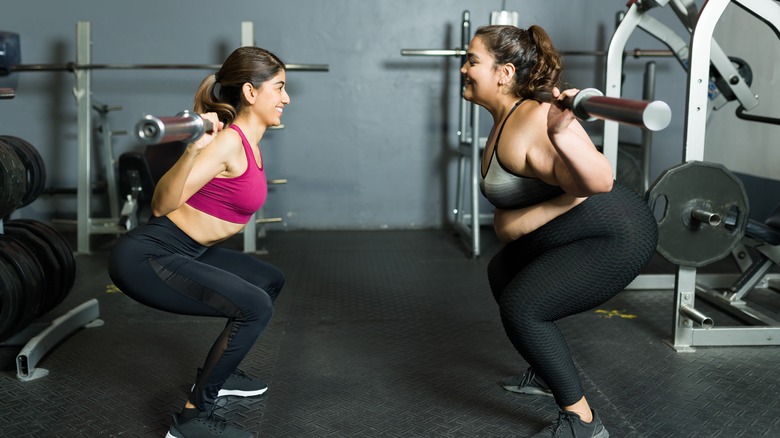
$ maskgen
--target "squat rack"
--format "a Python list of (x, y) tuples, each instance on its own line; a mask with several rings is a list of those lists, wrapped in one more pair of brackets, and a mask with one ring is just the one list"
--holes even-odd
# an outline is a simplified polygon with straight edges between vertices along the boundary
[[(698, 13), (692, 0), (636, 0), (631, 3), (610, 44), (607, 65), (607, 78), (606, 95), (619, 98), (622, 72), (620, 55), (630, 35), (637, 27), (642, 29), (668, 46), (688, 73), (687, 94), (683, 148), (683, 162), (704, 161), (705, 131), (709, 107), (717, 108), (725, 103), (725, 99), (710, 85), (711, 65), (723, 78), (729, 78), (728, 86), (742, 107), (737, 111), (754, 109), (758, 104), (757, 98), (724, 52), (713, 38), (714, 30), (729, 3), (733, 3), (769, 26), (780, 37), (780, 6), (776, 1), (760, 0), (708, 0)], [(694, 305), (697, 292), (707, 289), (721, 289), (731, 287), (739, 276), (726, 274), (700, 274), (697, 285), (697, 268), (678, 265), (676, 275), (640, 275), (626, 288), (635, 290), (654, 289), (673, 289), (675, 298), (672, 337), (668, 344), (678, 352), (693, 352), (697, 346), (780, 345), (780, 325), (768, 318), (754, 318), (760, 326), (713, 327), (712, 320), (696, 310)], [(670, 29), (653, 19), (647, 12), (654, 7), (661, 7), (671, 5), (675, 13), (691, 34), (690, 45)], [(604, 153), (616, 169), (618, 124), (605, 120), (604, 131)], [(774, 274), (752, 276), (750, 288), (759, 287), (758, 282), (770, 283), (778, 277)], [(735, 258), (741, 270), (749, 274), (751, 269), (750, 257)], [(733, 315), (751, 316), (748, 310), (736, 305), (730, 310), (720, 307)], [(717, 301), (707, 297), (707, 293), (699, 293), (705, 300), (717, 306)], [(760, 252), (771, 252), (776, 260), (778, 249), (773, 247)], [(733, 252), (747, 254), (744, 248), (737, 247)], [(770, 120), (754, 116), (753, 120)]]
[[(91, 74), (92, 70), (170, 70), (193, 69), (218, 70), (222, 65), (217, 64), (92, 64), (91, 49), (91, 26), (89, 21), (78, 21), (76, 28), (76, 62), (63, 64), (20, 64), (11, 66), (10, 72), (55, 71), (69, 71), (75, 75), (75, 84), (73, 91), (77, 107), (77, 140), (78, 146), (77, 191), (77, 253), (90, 254), (90, 235), (95, 234), (114, 234), (122, 232), (117, 223), (117, 218), (91, 218), (91, 187), (92, 143), (93, 128), (91, 112), (93, 108)], [(257, 224), (274, 221), (273, 219), (262, 219), (262, 211), (255, 214), (244, 230), (244, 252), (256, 252)], [(254, 45), (254, 27), (251, 21), (241, 22), (241, 46)], [(291, 64), (286, 64), (287, 71), (307, 71), (326, 72), (329, 68), (327, 64)]]

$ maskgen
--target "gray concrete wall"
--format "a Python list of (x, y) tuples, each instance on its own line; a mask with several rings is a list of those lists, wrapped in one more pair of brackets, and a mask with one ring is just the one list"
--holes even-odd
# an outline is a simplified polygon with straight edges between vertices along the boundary
[[(547, 28), (560, 50), (605, 50), (615, 26), (616, 14), (626, 3), (607, 0), (570, 1), (562, 0), (503, 1), (425, 0), (289, 0), (283, 1), (233, 0), (228, 2), (136, 0), (127, 2), (84, 0), (65, 2), (30, 0), (23, 2), (5, 2), (0, 13), (0, 29), (21, 33), (22, 63), (63, 63), (75, 60), (75, 28), (79, 19), (92, 22), (92, 63), (194, 64), (218, 63), (240, 43), (240, 22), (253, 21), (256, 44), (277, 53), (285, 62), (329, 64), (330, 72), (289, 72), (288, 79), (292, 103), (284, 113), (285, 130), (270, 132), (261, 144), (270, 178), (288, 178), (289, 184), (274, 188), (265, 207), (266, 215), (283, 217), (287, 229), (366, 229), (447, 227), (454, 204), (459, 91), (458, 59), (401, 57), (401, 48), (453, 48), (459, 44), (462, 11), (470, 10), (474, 27), (487, 24), (491, 10), (519, 10), (523, 28), (535, 23)], [(71, 73), (27, 73), (18, 75), (17, 98), (0, 102), (0, 133), (21, 136), (38, 147), (46, 162), (50, 187), (76, 187), (76, 116)], [(110, 115), (111, 130), (129, 130), (146, 113), (169, 115), (191, 107), (192, 95), (207, 71), (111, 71), (93, 72), (93, 99), (124, 108)], [(652, 168), (653, 178), (665, 168), (680, 162), (681, 153), (686, 77), (679, 65), (668, 59), (655, 59), (658, 65), (657, 98), (669, 102), (674, 114), (670, 127), (656, 134)], [(579, 87), (604, 87), (603, 59), (592, 57), (567, 57), (565, 79)], [(14, 215), (30, 217), (75, 217), (75, 196), (45, 196)], [(640, 98), (645, 59), (627, 58), (624, 97)], [(640, 31), (630, 39), (628, 48), (666, 48)], [(129, 135), (114, 137), (114, 154), (140, 148)], [(653, 14), (674, 29), (682, 29), (671, 11), (660, 10)], [(621, 127), (621, 140), (639, 141), (639, 129)], [(587, 128), (598, 138), (601, 125), (592, 122)], [(100, 179), (103, 165), (97, 161), (95, 179)]]

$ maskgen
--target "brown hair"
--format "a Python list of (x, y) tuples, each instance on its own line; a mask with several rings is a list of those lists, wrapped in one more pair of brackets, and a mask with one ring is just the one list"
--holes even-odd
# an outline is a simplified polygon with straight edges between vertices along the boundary
[[(277, 56), (262, 48), (248, 46), (238, 48), (230, 54), (217, 73), (207, 76), (201, 83), (195, 95), (194, 102), (195, 113), (216, 112), (220, 120), (227, 125), (233, 121), (241, 109), (243, 102), (242, 88), (245, 83), (251, 83), (255, 88), (259, 88), (263, 82), (271, 79), (280, 72), (286, 69), (285, 65)], [(215, 90), (217, 84), (219, 88)]]
[(524, 98), (534, 98), (535, 92), (549, 92), (559, 84), (562, 68), (562, 60), (546, 31), (537, 25), (533, 25), (527, 29), (506, 25), (490, 25), (478, 28), (474, 37), (479, 37), (496, 60), (496, 67), (509, 63), (515, 66), (515, 80), (512, 84), (511, 89), (516, 96)]

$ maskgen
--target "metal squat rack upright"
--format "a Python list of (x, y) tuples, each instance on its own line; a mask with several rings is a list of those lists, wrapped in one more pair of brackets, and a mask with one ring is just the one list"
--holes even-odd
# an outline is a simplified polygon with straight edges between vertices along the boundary
[[(698, 13), (692, 0), (637, 0), (632, 2), (612, 38), (607, 55), (606, 96), (621, 97), (622, 57), (627, 40), (636, 28), (640, 28), (667, 45), (687, 72), (687, 95), (682, 162), (703, 161), (704, 155), (706, 123), (710, 106), (716, 109), (725, 102), (710, 88), (711, 65), (725, 78), (740, 78), (739, 73), (728, 57), (713, 38), (714, 29), (730, 2), (768, 25), (776, 35), (780, 35), (780, 4), (771, 0), (709, 0)], [(678, 264), (676, 275), (654, 274), (639, 275), (626, 289), (674, 290), (675, 301), (673, 331), (669, 345), (678, 352), (693, 352), (697, 346), (725, 346), (780, 345), (780, 323), (754, 316), (741, 303), (715, 303), (703, 293), (699, 296), (741, 319), (748, 317), (756, 322), (757, 326), (714, 327), (711, 320), (694, 309), (696, 294), (705, 289), (730, 288), (741, 276), (731, 274), (699, 274), (697, 283), (697, 268)], [(648, 13), (652, 8), (670, 5), (677, 16), (690, 33), (690, 45), (673, 31), (651, 17)], [(757, 98), (743, 79), (727, 82), (731, 92), (744, 110), (751, 110), (759, 104)], [(618, 136), (618, 123), (604, 121), (604, 153), (615, 169), (617, 162)], [(751, 284), (740, 289), (749, 290), (761, 282), (770, 283), (777, 280), (777, 274), (752, 276)], [(750, 257), (734, 257), (745, 275), (752, 270)], [(743, 255), (747, 252), (742, 245), (732, 252)]]
[[(492, 213), (480, 213), (479, 208), (480, 191), (479, 187), (481, 152), (485, 145), (487, 138), (479, 136), (480, 115), (479, 107), (475, 104), (468, 102), (462, 97), (465, 86), (464, 80), (461, 76), (460, 86), (461, 98), (459, 104), (459, 127), (457, 133), (459, 142), (458, 151), (458, 169), (455, 206), (453, 210), (454, 228), (467, 244), (471, 257), (475, 258), (480, 256), (480, 236), (479, 229), (482, 223), (489, 222), (492, 218)], [(451, 49), (401, 49), (401, 56), (459, 57), (461, 65), (467, 61), (467, 51), (471, 36), (471, 27), (470, 12), (466, 10), (462, 13), (461, 32), (461, 44), (459, 48)], [(518, 12), (494, 11), (491, 15), (491, 24), (508, 24), (517, 25)], [(470, 207), (467, 211), (466, 202), (467, 198), (470, 202)]]

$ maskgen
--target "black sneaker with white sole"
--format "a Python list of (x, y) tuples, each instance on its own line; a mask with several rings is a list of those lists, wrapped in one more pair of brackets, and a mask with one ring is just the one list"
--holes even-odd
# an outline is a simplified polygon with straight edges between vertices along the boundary
[(254, 434), (229, 425), (224, 418), (214, 414), (214, 410), (223, 407), (224, 403), (217, 402), (209, 412), (203, 412), (197, 417), (187, 420), (178, 414), (173, 414), (171, 425), (166, 435), (166, 438), (211, 438), (215, 437), (222, 438), (254, 438)]
[[(262, 381), (252, 378), (242, 371), (237, 368), (226, 380), (216, 397), (236, 396), (243, 397), (252, 397), (261, 395), (268, 390), (267, 384)], [(199, 367), (198, 372), (198, 376), (202, 370)]]

